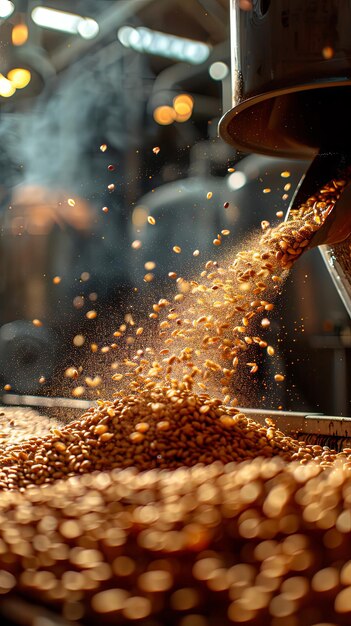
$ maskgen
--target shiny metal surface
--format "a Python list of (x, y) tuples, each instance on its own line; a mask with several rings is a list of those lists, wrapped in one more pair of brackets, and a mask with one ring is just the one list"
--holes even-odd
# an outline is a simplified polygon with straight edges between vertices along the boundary
[(233, 108), (224, 115), (220, 124), (220, 133), (223, 139), (240, 150), (289, 158), (312, 158), (321, 147), (326, 151), (344, 152), (349, 147), (345, 132), (351, 94), (350, 47), (351, 4), (340, 0), (327, 3), (310, 0), (285, 0), (281, 2), (269, 2), (232, 0), (231, 9), (232, 81)]

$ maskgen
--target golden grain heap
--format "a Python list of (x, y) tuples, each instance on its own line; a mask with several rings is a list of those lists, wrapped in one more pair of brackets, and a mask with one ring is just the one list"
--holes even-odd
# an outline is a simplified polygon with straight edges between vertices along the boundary
[[(112, 402), (99, 401), (99, 407), (89, 409), (81, 418), (65, 426), (52, 428), (50, 434), (43, 437), (38, 436), (15, 443), (10, 442), (0, 448), (0, 490), (25, 489), (34, 485), (45, 485), (59, 479), (94, 471), (106, 471), (117, 468), (133, 467), (141, 471), (157, 468), (171, 470), (200, 463), (210, 464), (218, 460), (224, 464), (262, 456), (268, 458), (278, 455), (287, 460), (298, 459), (305, 463), (317, 456), (324, 467), (330, 465), (338, 456), (327, 448), (323, 451), (320, 446), (308, 445), (292, 439), (278, 430), (269, 419), (267, 426), (261, 426), (236, 409), (224, 406), (220, 400), (212, 399), (207, 394), (195, 395), (185, 386), (174, 381), (171, 387), (140, 391), (139, 395), (131, 395), (116, 399)], [(343, 460), (351, 466), (351, 456), (343, 455)]]
[(139, 624), (143, 626), (204, 626), (242, 624), (261, 626), (315, 626), (320, 623), (349, 625), (351, 617), (351, 554), (349, 540), (351, 529), (351, 483), (349, 471), (341, 466), (324, 470), (314, 462), (303, 466), (297, 462), (287, 463), (278, 457), (272, 459), (257, 458), (241, 463), (199, 465), (172, 470), (138, 472), (135, 468), (85, 474), (45, 486), (33, 487), (22, 494), (17, 491), (0, 493), (1, 516), (0, 521), (0, 614), (22, 624), (34, 624), (40, 615), (46, 624)]
[[(163, 626), (230, 626), (237, 623), (252, 626), (348, 626), (351, 622), (351, 448), (337, 454), (329, 448), (297, 441), (279, 431), (270, 419), (264, 427), (236, 410), (233, 389), (238, 368), (248, 366), (253, 376), (258, 365), (245, 356), (256, 345), (273, 358), (275, 349), (254, 330), (256, 321), (264, 331), (273, 306), (272, 296), (333, 205), (345, 182), (337, 181), (324, 188), (287, 222), (271, 229), (265, 222), (260, 240), (224, 265), (210, 260), (199, 281), (188, 283), (173, 275), (180, 288), (172, 303), (165, 299), (154, 305), (151, 317), (158, 324), (157, 341), (139, 348), (132, 357), (114, 365), (114, 378), (121, 386), (111, 401), (99, 401), (79, 419), (65, 425), (43, 423), (35, 413), (28, 421), (7, 409), (1, 417), (0, 474), (0, 622), (28, 626), (116, 625)], [(139, 326), (134, 335), (142, 342), (143, 331)], [(217, 386), (223, 397), (207, 393)], [(114, 336), (121, 339), (125, 331), (119, 329)], [(274, 377), (278, 383), (284, 378), (278, 371)], [(33, 422), (37, 431), (30, 435)]]

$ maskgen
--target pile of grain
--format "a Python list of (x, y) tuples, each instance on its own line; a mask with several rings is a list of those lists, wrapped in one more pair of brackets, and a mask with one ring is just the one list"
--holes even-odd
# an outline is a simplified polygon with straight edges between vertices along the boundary
[(25, 407), (7, 407), (5, 408), (0, 408), (0, 454), (4, 447), (13, 444), (35, 437), (43, 437), (47, 435), (52, 427), (58, 427), (59, 423), (57, 420), (44, 416), (33, 410)]
[(260, 459), (237, 464), (184, 467), (174, 471), (156, 470), (137, 472), (134, 468), (83, 475), (43, 487), (34, 487), (24, 493), (6, 492), (0, 494), (0, 587), (1, 591), (0, 612), (12, 618), (20, 616), (22, 624), (34, 624), (41, 614), (45, 624), (63, 624), (55, 616), (61, 615), (71, 624), (138, 624), (143, 626), (208, 626), (243, 624), (262, 626), (310, 626), (322, 623), (349, 625), (351, 618), (351, 480), (349, 472), (341, 467), (323, 470), (316, 464), (285, 463), (282, 459)]
[(250, 459), (260, 456), (268, 458), (278, 455), (287, 460), (298, 459), (304, 463), (316, 456), (325, 467), (334, 460), (333, 453), (327, 448), (323, 451), (320, 446), (312, 446), (292, 439), (281, 432), (268, 420), (267, 426), (261, 426), (234, 408), (225, 407), (220, 400), (212, 399), (206, 394), (198, 395), (174, 381), (173, 386), (141, 391), (138, 395), (132, 395), (116, 399), (112, 402), (100, 401), (98, 408), (92, 408), (79, 419), (61, 427), (53, 427), (49, 435), (3, 444), (0, 449), (0, 490), (25, 489), (34, 485), (45, 485), (59, 479), (94, 471), (102, 471), (133, 466), (141, 471), (155, 468), (171, 469), (203, 463), (208, 464), (218, 461), (225, 463)]

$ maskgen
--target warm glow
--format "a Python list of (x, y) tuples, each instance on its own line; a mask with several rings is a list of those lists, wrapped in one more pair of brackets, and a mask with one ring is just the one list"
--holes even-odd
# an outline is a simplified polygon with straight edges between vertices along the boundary
[(153, 113), (154, 120), (161, 125), (168, 125), (172, 124), (176, 116), (175, 111), (172, 107), (164, 105), (165, 106), (160, 106), (155, 109)]
[(12, 41), (13, 45), (17, 46), (21, 46), (27, 42), (28, 38), (28, 28), (26, 24), (22, 23), (15, 25), (12, 30)]
[(176, 102), (174, 105), (174, 111), (175, 109), (177, 115), (182, 116), (187, 116), (190, 112), (190, 115), (192, 111), (192, 107), (190, 107), (188, 103), (184, 102)]
[(192, 114), (194, 101), (190, 95), (186, 94), (180, 94), (173, 99), (173, 104), (176, 115), (175, 120), (176, 121), (181, 123), (189, 120)]
[(173, 105), (176, 111), (179, 112), (177, 107), (181, 105), (179, 104), (184, 104), (188, 105), (188, 106), (191, 110), (193, 107), (194, 102), (193, 97), (188, 94), (184, 93), (183, 93), (176, 96), (173, 101)]
[(7, 77), (8, 79), (16, 89), (21, 89), (26, 87), (29, 83), (31, 79), (31, 74), (29, 70), (22, 68), (16, 68), (9, 71)]
[(10, 97), (15, 93), (16, 89), (9, 80), (2, 75), (0, 73), (0, 96), (5, 97)]
[(176, 113), (175, 121), (179, 123), (181, 123), (185, 122), (189, 120), (192, 114), (192, 110), (188, 108), (188, 110), (187, 110), (182, 113)]

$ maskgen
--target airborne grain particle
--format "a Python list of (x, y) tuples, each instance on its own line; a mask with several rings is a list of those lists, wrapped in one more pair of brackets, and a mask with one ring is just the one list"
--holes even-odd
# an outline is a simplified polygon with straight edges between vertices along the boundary
[(145, 263), (144, 266), (146, 270), (150, 271), (156, 268), (156, 263), (152, 261), (149, 261)]
[(65, 376), (69, 378), (75, 379), (78, 378), (79, 374), (78, 370), (76, 368), (72, 367), (68, 367), (65, 371)]
[(134, 240), (131, 245), (132, 248), (136, 250), (140, 249), (142, 246), (142, 242), (139, 240)]
[(83, 335), (79, 334), (73, 338), (73, 345), (76, 347), (82, 347), (85, 342), (85, 338)]
[(149, 272), (145, 274), (143, 280), (147, 283), (152, 282), (154, 278), (154, 274), (150, 272)]
[(91, 377), (85, 377), (85, 382), (89, 388), (96, 388), (102, 385), (102, 378), (99, 376), (94, 376), (93, 378)]
[(97, 316), (97, 312), (95, 310), (91, 310), (86, 313), (86, 315), (87, 319), (91, 320), (96, 318)]

